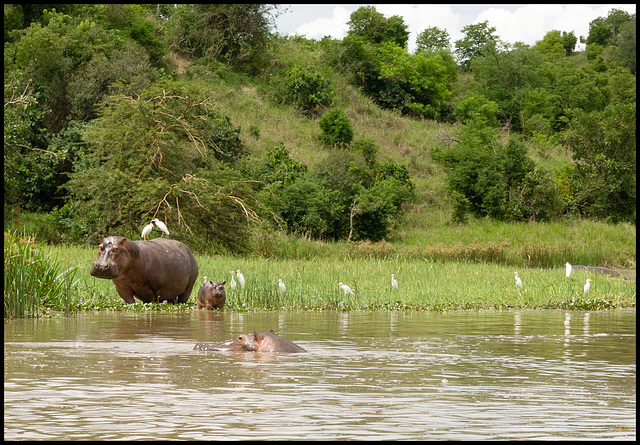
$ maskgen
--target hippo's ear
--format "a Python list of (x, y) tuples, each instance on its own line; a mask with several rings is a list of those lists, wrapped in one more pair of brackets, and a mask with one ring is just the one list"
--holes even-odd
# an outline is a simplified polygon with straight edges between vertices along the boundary
[(258, 334), (254, 329), (254, 339), (257, 344), (263, 340), (263, 336), (260, 334)]
[(104, 236), (100, 235), (99, 234), (98, 238), (101, 244), (104, 240)]
[(224, 280), (221, 284), (224, 286), (226, 284), (226, 280)]
[(270, 333), (275, 335), (275, 333), (273, 329), (272, 330), (271, 328)]

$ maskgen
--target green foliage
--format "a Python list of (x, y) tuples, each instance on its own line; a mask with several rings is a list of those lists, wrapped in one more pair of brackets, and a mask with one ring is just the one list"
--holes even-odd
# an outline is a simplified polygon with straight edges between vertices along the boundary
[(499, 220), (510, 220), (549, 219), (558, 215), (560, 210), (560, 201), (552, 180), (548, 175), (536, 170), (534, 162), (530, 159), (525, 148), (517, 138), (512, 137), (505, 146), (498, 141), (496, 132), (483, 124), (482, 120), (475, 120), (461, 127), (460, 142), (450, 148), (438, 147), (432, 151), (432, 158), (443, 165), (447, 171), (447, 187), (454, 206), (453, 221), (464, 222), (468, 212), (477, 217), (490, 217)]
[(172, 15), (167, 30), (167, 37), (170, 45), (180, 52), (201, 58), (214, 60), (240, 68), (247, 72), (255, 73), (263, 67), (272, 19), (271, 12), (275, 5), (267, 4), (189, 4), (187, 5), (178, 5)]
[(291, 158), (288, 150), (282, 142), (278, 142), (274, 148), (266, 153), (267, 160), (258, 170), (261, 179), (268, 184), (277, 183), (281, 186), (291, 184), (297, 179), (303, 177), (307, 170), (307, 166), (301, 162)]
[(636, 221), (636, 118), (635, 103), (608, 106), (604, 111), (578, 112), (572, 121), (570, 129), (564, 136), (565, 143), (572, 149), (575, 165), (572, 179), (575, 183), (574, 202), (580, 214), (613, 222), (624, 221)]
[(75, 284), (74, 279), (77, 270), (74, 266), (60, 273), (62, 262), (44, 253), (41, 246), (37, 245), (32, 238), (25, 235), (19, 235), (15, 231), (11, 233), (4, 232), (4, 318), (36, 317), (42, 314), (46, 308), (61, 310), (68, 310), (72, 290)]
[(495, 53), (499, 48), (500, 42), (497, 36), (495, 27), (490, 27), (487, 20), (479, 23), (463, 27), (462, 31), (465, 35), (465, 37), (455, 42), (455, 46), (459, 61), (464, 68), (468, 69), (474, 59), (488, 56)]
[(393, 16), (387, 19), (384, 15), (378, 12), (374, 6), (362, 6), (352, 13), (348, 22), (349, 28), (348, 35), (354, 37), (362, 37), (368, 42), (375, 44), (379, 44), (385, 42), (390, 42), (404, 49), (409, 37), (408, 27), (400, 16)]
[(361, 153), (368, 167), (372, 169), (375, 167), (379, 150), (379, 148), (376, 144), (375, 141), (369, 138), (362, 139), (357, 139), (353, 142), (352, 147), (353, 151)]
[(497, 116), (499, 111), (499, 107), (494, 101), (490, 101), (483, 96), (471, 93), (460, 99), (455, 105), (454, 110), (454, 115), (459, 122), (465, 124), (475, 120), (481, 120), (485, 122), (488, 127), (498, 127), (498, 121)]
[(325, 114), (320, 120), (318, 124), (322, 132), (318, 138), (326, 145), (331, 147), (338, 146), (349, 145), (353, 138), (353, 129), (348, 117), (344, 111), (340, 109), (333, 109)]
[(609, 11), (607, 17), (598, 17), (589, 23), (589, 34), (586, 41), (587, 46), (594, 43), (604, 47), (611, 45), (617, 45), (619, 37), (623, 24), (630, 21), (631, 19), (630, 15), (626, 11), (614, 8)]
[(424, 51), (431, 52), (443, 50), (448, 51), (450, 48), (450, 36), (447, 31), (438, 27), (429, 27), (419, 33), (416, 39), (416, 52)]
[(403, 113), (434, 119), (443, 117), (452, 93), (452, 85), (456, 78), (455, 61), (447, 51), (418, 51), (416, 55), (409, 54), (406, 49), (391, 42), (383, 42), (379, 44), (367, 43), (362, 37), (346, 37), (344, 41), (346, 63), (353, 75), (356, 83), (381, 106), (388, 109), (397, 110)]
[(478, 90), (489, 100), (498, 103), (500, 120), (505, 124), (509, 125), (514, 129), (519, 131), (522, 127), (521, 117), (522, 103), (522, 97), (527, 89), (539, 87), (544, 85), (544, 78), (540, 72), (540, 68), (543, 64), (543, 59), (540, 53), (525, 45), (515, 45), (514, 47), (506, 46), (504, 51), (494, 51), (490, 57), (475, 57), (471, 64), (471, 69), (478, 84)]
[(294, 67), (289, 70), (279, 90), (278, 94), (281, 102), (294, 105), (297, 108), (304, 114), (312, 115), (320, 106), (332, 106), (334, 94), (331, 85), (330, 81), (325, 79), (319, 72), (311, 68), (304, 68)]
[(239, 128), (232, 125), (229, 118), (216, 112), (199, 90), (199, 85), (166, 81), (140, 93), (140, 97), (113, 96), (102, 107), (100, 117), (92, 121), (84, 135), (86, 141), (91, 141), (85, 159), (79, 164), (66, 185), (76, 204), (76, 218), (86, 221), (91, 212), (97, 213), (100, 224), (92, 235), (118, 232), (124, 235), (137, 235), (141, 227), (155, 215), (160, 215), (179, 239), (192, 239), (195, 246), (201, 247), (208, 242), (236, 252), (246, 247), (247, 227), (246, 216), (254, 216), (247, 201), (251, 200), (250, 191), (236, 172), (221, 164), (231, 163), (246, 152), (239, 138)]
[(621, 25), (618, 50), (615, 58), (620, 65), (621, 66), (629, 70), (631, 74), (636, 75), (636, 21), (635, 14), (633, 14), (628, 22), (626, 22)]

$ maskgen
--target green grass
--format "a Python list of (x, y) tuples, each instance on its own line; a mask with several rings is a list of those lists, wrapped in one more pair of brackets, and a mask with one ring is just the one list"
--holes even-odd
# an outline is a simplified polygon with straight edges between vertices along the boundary
[(13, 318), (42, 315), (43, 309), (48, 308), (69, 312), (72, 292), (76, 283), (75, 278), (77, 266), (65, 266), (54, 254), (46, 253), (43, 248), (35, 243), (32, 237), (17, 234), (17, 232), (4, 232), (4, 318)]
[[(227, 284), (227, 300), (224, 311), (275, 310), (435, 310), (530, 308), (545, 309), (585, 309), (590, 310), (625, 307), (635, 307), (635, 282), (576, 270), (568, 280), (561, 265), (552, 269), (518, 268), (525, 288), (520, 292), (515, 286), (514, 267), (492, 263), (442, 262), (397, 257), (384, 259), (370, 258), (353, 258), (348, 255), (310, 259), (269, 259), (258, 257), (196, 256), (200, 274), (188, 303), (176, 305), (150, 304), (136, 303), (128, 306), (119, 297), (111, 280), (97, 279), (88, 274), (90, 266), (97, 256), (97, 249), (62, 246), (52, 246), (47, 249), (59, 258), (66, 267), (78, 267), (77, 281), (69, 303), (71, 310), (130, 310), (139, 311), (158, 310), (163, 311), (194, 310), (197, 291), (205, 276), (215, 281), (231, 280), (230, 271), (240, 269), (246, 277), (246, 288), (233, 292)], [(338, 286), (340, 280), (354, 289), (355, 296), (345, 296)], [(586, 277), (594, 279), (589, 296), (584, 297), (582, 293)], [(389, 276), (394, 273), (400, 285), (399, 291), (392, 291)], [(287, 293), (283, 297), (278, 290), (278, 277), (287, 285)]]

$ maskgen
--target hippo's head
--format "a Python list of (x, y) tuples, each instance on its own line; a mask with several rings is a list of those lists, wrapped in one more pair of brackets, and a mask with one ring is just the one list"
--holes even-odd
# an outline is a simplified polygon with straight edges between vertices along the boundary
[(117, 278), (128, 266), (131, 259), (131, 252), (132, 248), (131, 243), (126, 237), (110, 236), (106, 238), (100, 237), (100, 241), (98, 258), (92, 265), (90, 271), (90, 275), (98, 278), (113, 279)]

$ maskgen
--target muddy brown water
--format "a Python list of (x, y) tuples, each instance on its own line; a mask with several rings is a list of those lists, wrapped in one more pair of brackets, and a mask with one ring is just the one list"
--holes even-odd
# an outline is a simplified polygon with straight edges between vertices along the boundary
[[(253, 439), (392, 439), (501, 440), (610, 439), (636, 440), (636, 310), (573, 311), (523, 311), (389, 312), (268, 312), (234, 313), (199, 311), (172, 313), (93, 312), (66, 318), (4, 321), (4, 438), (16, 440)], [(302, 354), (273, 354), (192, 351), (194, 343), (223, 341), (253, 330), (273, 330), (310, 351)]]

